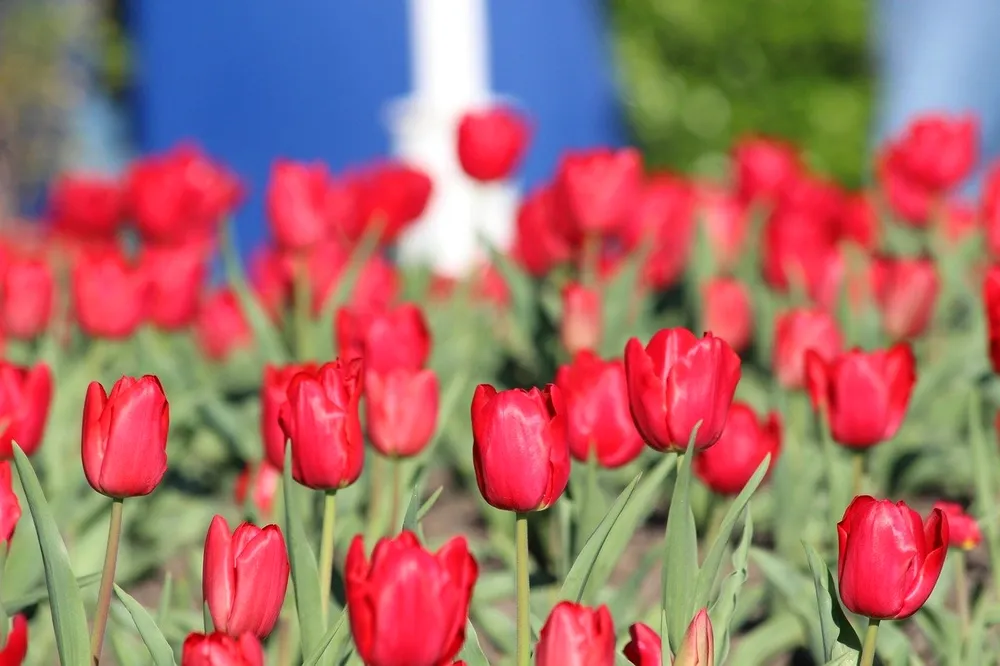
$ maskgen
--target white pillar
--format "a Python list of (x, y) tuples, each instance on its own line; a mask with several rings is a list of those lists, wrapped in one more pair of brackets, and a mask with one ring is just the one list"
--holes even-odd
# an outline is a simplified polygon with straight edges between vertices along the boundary
[(457, 124), (463, 112), (492, 103), (489, 80), (489, 39), (486, 0), (409, 0), (411, 71), (414, 90), (408, 98), (396, 101), (391, 105), (388, 121), (395, 156), (426, 170), (434, 182), (434, 191), (425, 214), (400, 241), (400, 261), (429, 263), (440, 273), (456, 277), (470, 269), (484, 255), (477, 239), (482, 235), (503, 250), (509, 245), (517, 201), (517, 191), (511, 183), (502, 183), (484, 188), (465, 176), (457, 159), (455, 141)]

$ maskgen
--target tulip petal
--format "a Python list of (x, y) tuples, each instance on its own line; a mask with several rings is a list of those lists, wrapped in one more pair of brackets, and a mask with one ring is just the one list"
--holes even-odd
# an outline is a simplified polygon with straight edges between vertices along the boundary
[[(286, 592), (289, 570), (289, 565), (284, 540), (279, 529), (273, 524), (262, 529), (246, 524), (238, 528), (233, 540), (233, 566), (235, 573), (235, 595), (230, 622), (230, 633), (237, 635), (248, 632), (260, 638), (267, 637), (277, 621)], [(245, 527), (254, 536), (244, 545), (239, 542), (244, 538), (239, 532)]]
[(888, 392), (887, 418), (882, 439), (887, 440), (894, 437), (903, 421), (908, 407), (911, 394), (916, 380), (915, 360), (911, 346), (904, 343), (893, 347), (886, 355), (884, 374)]
[(108, 401), (108, 398), (102, 385), (97, 381), (89, 383), (83, 409), (81, 444), (82, 459), (84, 470), (88, 480), (93, 487), (99, 488), (101, 468), (105, 454), (109, 432), (106, 427), (110, 422), (101, 418)]
[(233, 607), (233, 600), (236, 588), (235, 573), (233, 566), (232, 536), (227, 522), (223, 516), (216, 515), (211, 522), (205, 541), (203, 561), (203, 597), (208, 605), (212, 620), (216, 630), (228, 633), (230, 613)]

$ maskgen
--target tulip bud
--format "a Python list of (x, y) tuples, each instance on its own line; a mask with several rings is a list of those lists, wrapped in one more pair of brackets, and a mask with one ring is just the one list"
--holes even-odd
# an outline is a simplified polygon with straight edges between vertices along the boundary
[(807, 351), (806, 368), (809, 394), (815, 408), (825, 410), (833, 440), (841, 444), (853, 448), (866, 448), (890, 439), (896, 434), (906, 414), (911, 393), (916, 380), (914, 355), (908, 343), (899, 343), (890, 349), (865, 352), (858, 349), (843, 353), (830, 362), (825, 362), (814, 350)]
[(615, 662), (615, 629), (609, 610), (603, 605), (596, 609), (563, 600), (554, 607), (540, 632), (538, 644), (535, 649), (535, 666), (564, 666), (568, 664), (585, 664), (589, 666), (613, 666)]
[(131, 265), (119, 249), (82, 254), (77, 260), (73, 270), (71, 287), (73, 308), (79, 327), (90, 336), (117, 339), (128, 338), (134, 333), (144, 318), (149, 288), (146, 274), (138, 268)]
[(273, 164), (266, 194), (267, 216), (272, 236), (279, 247), (285, 250), (301, 250), (317, 243), (333, 232), (335, 223), (331, 197), (332, 177), (323, 163), (298, 163), (286, 160), (278, 160)]
[(23, 339), (31, 339), (41, 334), (47, 329), (53, 311), (55, 283), (51, 268), (44, 259), (30, 258), (16, 258), (8, 264), (4, 270), (0, 287), (0, 312), (2, 312), (4, 330), (12, 337)]
[(936, 267), (933, 261), (926, 259), (896, 258), (878, 258), (872, 265), (871, 276), (873, 292), (881, 314), (882, 326), (886, 333), (894, 339), (903, 339), (919, 336), (927, 327), (932, 317), (939, 289), (939, 281)]
[(739, 352), (748, 348), (753, 332), (754, 319), (750, 295), (745, 285), (736, 279), (726, 278), (714, 278), (703, 286), (704, 302), (702, 328), (723, 340), (735, 351)]
[(983, 286), (983, 297), (987, 324), (988, 340), (988, 353), (994, 372), (1000, 375), (1000, 267), (992, 265), (987, 272)]
[(265, 455), (270, 464), (281, 472), (284, 468), (287, 437), (279, 421), (279, 416), (282, 406), (287, 403), (288, 389), (293, 377), (303, 372), (313, 375), (317, 374), (318, 368), (314, 363), (292, 364), (279, 367), (269, 364), (265, 365), (260, 392), (261, 414), (261, 431)]
[(264, 656), (263, 649), (258, 639), (251, 634), (243, 634), (238, 639), (221, 632), (215, 632), (208, 635), (197, 633), (190, 633), (183, 643), (181, 666), (264, 666)]
[(207, 259), (208, 247), (201, 241), (178, 246), (148, 246), (143, 248), (140, 258), (140, 267), (149, 286), (146, 302), (146, 314), (150, 322), (163, 330), (176, 330), (186, 327), (195, 321), (198, 314), (203, 287), (207, 274)]
[(0, 651), (0, 664), (7, 666), (20, 666), (24, 661), (27, 653), (28, 645), (28, 621), (24, 614), (18, 614), (13, 617), (11, 627), (7, 637), (7, 642)]
[(733, 156), (735, 164), (737, 187), (742, 200), (748, 202), (760, 202), (773, 205), (789, 181), (795, 178), (803, 169), (800, 159), (795, 148), (789, 144), (770, 138), (761, 137), (743, 139), (735, 148)]
[(645, 348), (637, 338), (629, 339), (625, 351), (625, 367), (631, 412), (637, 429), (650, 446), (659, 451), (686, 450), (696, 425), (701, 422), (692, 446), (697, 450), (708, 448), (720, 438), (741, 372), (741, 360), (726, 342), (708, 333), (700, 340), (685, 328), (662, 329), (656, 333)]
[(745, 246), (750, 228), (749, 206), (737, 196), (721, 187), (701, 185), (697, 190), (699, 211), (708, 244), (712, 250), (716, 266), (721, 270), (727, 271), (735, 267)]
[(937, 501), (932, 508), (940, 510), (946, 516), (949, 530), (949, 546), (968, 551), (978, 546), (982, 540), (982, 533), (978, 522), (964, 510), (960, 504), (943, 501)]
[(82, 458), (85, 474), (90, 485), (98, 492), (113, 498), (120, 498), (147, 495), (159, 484), (167, 468), (166, 448), (169, 422), (169, 406), (158, 377), (147, 375), (139, 379), (125, 376), (116, 381), (109, 396), (99, 382), (93, 382), (88, 386), (83, 413)]
[(410, 457), (419, 454), (430, 442), (436, 428), (438, 412), (438, 384), (436, 376), (430, 369), (415, 371), (400, 368), (384, 374), (370, 372), (365, 379), (366, 413), (369, 437), (373, 447), (383, 455), (391, 457)]
[(316, 373), (302, 372), (293, 377), (287, 390), (287, 402), (280, 407), (279, 421), (292, 449), (292, 476), (298, 482), (313, 489), (332, 490), (343, 488), (354, 483), (361, 475), (364, 453), (364, 444), (359, 416), (359, 405), (362, 393), (362, 363), (356, 360), (345, 363), (339, 359), (320, 367)]
[(237, 349), (250, 347), (253, 341), (251, 328), (243, 313), (235, 293), (229, 288), (215, 292), (203, 303), (200, 309), (195, 331), (199, 345), (206, 357), (217, 361), (224, 360)]
[(642, 284), (655, 290), (665, 290), (677, 283), (682, 276), (687, 265), (695, 237), (696, 192), (689, 182), (673, 175), (661, 174), (649, 179), (640, 192), (632, 211), (629, 224), (619, 233), (625, 249), (638, 248), (647, 252), (641, 275)]
[(257, 464), (248, 464), (237, 478), (234, 490), (234, 498), (237, 504), (242, 506), (249, 495), (260, 515), (265, 518), (270, 517), (282, 472), (265, 460)]
[(781, 427), (778, 413), (772, 412), (763, 423), (758, 418), (751, 407), (744, 403), (737, 402), (732, 405), (722, 435), (715, 445), (697, 454), (693, 461), (693, 470), (696, 476), (714, 492), (725, 495), (737, 495), (748, 482), (767, 455), (771, 456), (768, 472), (774, 467), (781, 447)]
[(560, 390), (551, 385), (542, 390), (533, 387), (530, 391), (517, 389), (498, 392), (491, 385), (481, 384), (475, 391), (471, 408), (473, 435), (473, 459), (479, 491), (490, 505), (503, 510), (525, 512), (545, 509), (556, 501), (567, 485), (570, 471), (570, 462), (563, 402)]
[(536, 277), (543, 277), (554, 267), (570, 258), (571, 250), (569, 244), (557, 224), (556, 199), (553, 186), (542, 186), (528, 193), (520, 203), (516, 219), (512, 255), (527, 272)]
[(869, 496), (858, 496), (851, 502), (838, 526), (839, 545), (838, 562), (839, 589), (842, 601), (851, 612), (876, 619), (902, 619), (913, 615), (925, 602), (933, 590), (942, 570), (949, 541), (948, 517), (939, 509), (933, 509), (927, 520), (922, 522), (920, 515), (902, 502), (895, 504), (888, 500), (877, 500)]
[(89, 239), (104, 239), (113, 237), (122, 219), (123, 205), (124, 201), (119, 183), (105, 177), (89, 174), (71, 174), (60, 176), (53, 185), (49, 202), (49, 216), (55, 229), (78, 238)]
[(830, 314), (820, 309), (796, 309), (783, 313), (777, 317), (775, 325), (773, 367), (780, 384), (787, 389), (797, 389), (805, 386), (805, 355), (808, 350), (813, 350), (823, 360), (829, 362), (840, 353), (843, 343), (836, 321)]
[(715, 662), (714, 651), (714, 633), (710, 618), (706, 609), (701, 609), (695, 616), (687, 629), (680, 648), (673, 662), (673, 666), (714, 666)]
[(12, 472), (11, 463), (5, 460), (0, 462), (0, 541), (9, 551), (10, 543), (14, 535), (17, 524), (22, 514), (19, 500), (13, 488)]
[(557, 204), (564, 213), (569, 227), (567, 238), (579, 238), (588, 234), (616, 232), (625, 224), (641, 188), (642, 162), (640, 154), (633, 147), (615, 151), (604, 147), (592, 150), (564, 154), (559, 164), (555, 183)]
[(53, 391), (51, 373), (47, 365), (40, 363), (32, 367), (22, 367), (0, 359), (0, 459), (9, 459), (13, 457), (12, 442), (16, 442), (26, 455), (32, 455), (40, 445), (44, 434)]
[(215, 629), (234, 637), (248, 632), (262, 639), (270, 633), (278, 619), (286, 590), (290, 568), (284, 540), (280, 530), (275, 524), (260, 528), (250, 523), (242, 523), (231, 535), (228, 523), (222, 516), (215, 515), (206, 536), (203, 567), (203, 594), (210, 611)]
[[(472, 593), (478, 574), (478, 567), (463, 537), (452, 538), (434, 554), (425, 550), (412, 532), (403, 531), (398, 537), (381, 539), (376, 545), (370, 561), (366, 558), (363, 539), (359, 534), (352, 543), (346, 558), (344, 572), (347, 606), (352, 634), (359, 655), (367, 666), (436, 666), (454, 659), (463, 646)], [(400, 622), (400, 618), (421, 618), (419, 623)]]
[(382, 162), (360, 170), (353, 175), (352, 185), (356, 188), (358, 200), (358, 211), (354, 226), (347, 226), (344, 231), (349, 240), (357, 241), (367, 232), (371, 233), (374, 224), (379, 226), (381, 243), (390, 244), (412, 223), (422, 216), (429, 202), (433, 189), (433, 181), (425, 172), (416, 167), (396, 162)]
[(368, 372), (385, 373), (396, 368), (416, 370), (424, 366), (430, 353), (431, 340), (429, 330), (422, 312), (416, 305), (405, 303), (393, 309), (382, 311), (372, 311), (355, 308), (343, 308), (338, 311), (336, 321), (336, 336), (341, 358), (347, 359), (365, 358), (365, 368)]
[(581, 351), (574, 358), (572, 364), (560, 367), (555, 378), (566, 407), (566, 426), (569, 451), (574, 458), (586, 463), (593, 455), (601, 466), (611, 468), (620, 467), (636, 459), (643, 450), (644, 442), (635, 427), (629, 409), (624, 364), (620, 359), (604, 361), (590, 351)]
[(657, 632), (647, 625), (642, 623), (636, 623), (629, 627), (630, 642), (625, 645), (623, 652), (626, 658), (635, 666), (662, 666), (662, 645), (661, 638)]
[(595, 350), (600, 342), (602, 309), (601, 296), (597, 291), (576, 283), (568, 283), (562, 291), (563, 308), (561, 326), (561, 340), (564, 348), (572, 355), (584, 350)]
[(465, 113), (459, 124), (457, 135), (457, 150), (460, 164), (467, 175), (476, 180), (486, 182), (501, 180), (510, 176), (524, 155), (530, 135), (530, 128), (524, 118), (511, 108), (498, 107), (482, 111)]

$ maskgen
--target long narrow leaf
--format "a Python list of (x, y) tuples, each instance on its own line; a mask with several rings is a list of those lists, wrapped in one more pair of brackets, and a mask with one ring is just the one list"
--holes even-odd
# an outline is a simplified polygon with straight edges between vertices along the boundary
[(325, 600), (323, 594), (320, 590), (318, 566), (313, 552), (302, 526), (295, 513), (294, 482), (291, 476), (291, 448), (287, 451), (282, 483), (284, 496), (285, 522), (285, 535), (287, 539), (296, 609), (300, 628), (304, 653), (311, 654), (319, 645), (323, 635), (323, 629), (321, 621), (321, 608)]
[(130, 615), (142, 640), (150, 654), (154, 666), (176, 666), (173, 651), (152, 617), (143, 606), (116, 584), (114, 590), (119, 600)]
[(317, 666), (332, 649), (334, 654), (342, 649), (348, 635), (347, 626), (348, 613), (345, 609), (329, 631), (322, 636), (316, 648), (304, 662), (304, 666)]
[(685, 632), (696, 610), (694, 601), (698, 576), (698, 554), (696, 525), (690, 500), (690, 488), (692, 473), (693, 446), (689, 446), (689, 452), (682, 459), (668, 512), (663, 564), (663, 588), (662, 607), (667, 613), (666, 636), (661, 636), (664, 654), (678, 652)]

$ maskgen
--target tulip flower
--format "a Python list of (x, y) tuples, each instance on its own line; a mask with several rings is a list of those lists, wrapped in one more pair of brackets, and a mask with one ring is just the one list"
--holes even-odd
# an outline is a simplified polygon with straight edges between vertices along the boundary
[(0, 462), (0, 542), (8, 551), (18, 522), (22, 514), (19, 499), (13, 488), (12, 468), (10, 461), (4, 460)]
[(775, 323), (773, 361), (774, 372), (780, 384), (788, 389), (798, 389), (805, 386), (805, 357), (807, 351), (812, 350), (824, 361), (829, 362), (839, 354), (843, 346), (843, 341), (835, 319), (828, 312), (818, 309), (796, 309), (788, 311), (778, 316)]
[(215, 292), (201, 305), (195, 327), (196, 338), (205, 356), (212, 360), (221, 361), (239, 349), (249, 348), (253, 342), (252, 331), (235, 294), (231, 289), (227, 288)]
[(149, 286), (146, 303), (146, 314), (150, 322), (163, 330), (178, 330), (186, 327), (195, 321), (199, 311), (202, 292), (207, 274), (208, 247), (203, 243), (189, 243), (175, 246), (145, 246), (140, 257), (140, 267)]
[[(992, 258), (1000, 258), (1000, 160), (991, 164), (987, 173), (983, 187), (983, 194), (980, 214), (985, 228), (986, 246)], [(967, 218), (971, 220), (969, 225), (974, 230), (977, 218), (977, 211), (966, 208)], [(951, 206), (949, 218), (955, 218), (955, 205)]]
[(351, 182), (357, 196), (358, 212), (354, 226), (344, 226), (344, 233), (350, 241), (358, 241), (366, 232), (371, 233), (377, 224), (382, 244), (389, 244), (395, 241), (401, 232), (424, 214), (433, 190), (433, 182), (425, 172), (413, 166), (395, 162), (383, 162), (366, 167), (353, 175)]
[[(307, 264), (312, 291), (312, 313), (318, 317), (324, 310), (355, 258), (337, 241), (327, 241), (316, 245), (307, 251)], [(386, 311), (397, 297), (400, 287), (396, 267), (383, 256), (377, 254), (371, 256), (360, 268), (348, 300), (348, 306), (362, 310)], [(292, 275), (291, 271), (286, 270), (286, 275)]]
[(249, 496), (261, 516), (265, 518), (270, 516), (281, 477), (281, 470), (271, 465), (266, 459), (257, 464), (248, 464), (238, 477), (234, 489), (234, 498), (237, 504), (243, 506)]
[(648, 252), (641, 274), (642, 283), (651, 289), (664, 290), (674, 285), (680, 280), (687, 265), (695, 237), (696, 191), (690, 183), (676, 176), (668, 174), (659, 174), (649, 179), (639, 194), (627, 224), (620, 233), (621, 240), (625, 248)]
[(933, 314), (940, 285), (936, 266), (932, 260), (920, 258), (894, 258), (882, 257), (873, 261), (871, 273), (872, 289), (881, 314), (882, 326), (886, 333), (894, 339), (903, 339), (919, 336), (927, 328)]
[(344, 570), (344, 585), (351, 631), (358, 654), (367, 666), (436, 666), (454, 659), (463, 646), (472, 593), (478, 574), (478, 567), (463, 537), (454, 537), (435, 553), (425, 550), (412, 532), (403, 531), (398, 537), (381, 539), (376, 545), (370, 560), (366, 556), (362, 536), (355, 537), (347, 554)]
[(203, 593), (216, 629), (235, 638), (247, 632), (263, 639), (270, 633), (277, 621), (285, 595), (290, 569), (284, 540), (280, 529), (275, 524), (260, 528), (250, 523), (240, 524), (233, 533), (223, 516), (215, 515), (206, 536), (203, 569)]
[(946, 516), (949, 530), (949, 546), (965, 550), (972, 550), (982, 542), (982, 533), (979, 525), (975, 518), (966, 513), (960, 504), (952, 502), (939, 501), (934, 504), (933, 508), (939, 510)]
[(673, 666), (715, 666), (714, 645), (714, 631), (707, 610), (703, 608), (696, 614), (685, 633), (682, 644), (673, 662)]
[(755, 138), (743, 139), (735, 148), (733, 154), (737, 190), (741, 199), (746, 202), (761, 202), (772, 205), (776, 202), (785, 186), (801, 172), (803, 167), (795, 147), (779, 140), (763, 137)]
[(365, 383), (367, 429), (372, 446), (383, 455), (390, 457), (412, 457), (423, 451), (433, 437), (437, 423), (439, 394), (437, 376), (429, 369), (415, 371), (399, 368), (384, 374), (368, 372)]
[(471, 408), (473, 435), (473, 459), (479, 491), (489, 504), (502, 510), (525, 512), (545, 509), (557, 500), (567, 486), (570, 470), (570, 461), (566, 430), (565, 408), (560, 390), (551, 385), (542, 390), (533, 387), (530, 391), (516, 389), (499, 392), (490, 385), (482, 384), (475, 391)]
[(270, 225), (271, 234), (280, 248), (295, 251), (314, 245), (332, 234), (335, 225), (332, 192), (332, 178), (326, 166), (321, 163), (300, 163), (279, 159), (273, 164), (266, 194), (267, 217)]
[(890, 439), (895, 436), (905, 416), (916, 379), (914, 354), (908, 344), (900, 343), (887, 350), (866, 352), (856, 349), (841, 354), (827, 363), (816, 352), (809, 350), (806, 356), (806, 368), (809, 394), (815, 408), (825, 410), (833, 440), (850, 448), (866, 448)]
[(121, 222), (124, 202), (120, 185), (115, 181), (106, 177), (89, 174), (70, 173), (59, 177), (54, 184), (50, 195), (48, 216), (57, 231), (79, 238), (100, 240), (113, 238)]
[(12, 619), (12, 624), (7, 637), (7, 642), (0, 651), (0, 663), (4, 666), (20, 666), (24, 661), (27, 653), (28, 645), (28, 622), (26, 616), (22, 614), (17, 614)]
[(695, 475), (714, 492), (724, 495), (736, 495), (743, 489), (767, 455), (771, 456), (768, 470), (773, 469), (781, 447), (781, 426), (778, 413), (773, 412), (762, 422), (748, 404), (737, 402), (732, 405), (720, 439), (710, 448), (698, 453), (692, 462)]
[(531, 131), (525, 119), (515, 110), (504, 106), (466, 113), (459, 122), (457, 134), (457, 150), (459, 161), (466, 174), (477, 181), (490, 182), (505, 179), (516, 169), (526, 151)]
[(53, 312), (55, 287), (55, 280), (48, 262), (41, 258), (27, 257), (18, 257), (9, 262), (3, 270), (0, 286), (0, 311), (2, 318), (4, 331), (12, 337), (22, 339), (31, 339), (44, 333), (48, 326)]
[(147, 495), (159, 484), (167, 468), (166, 448), (169, 422), (169, 409), (167, 399), (157, 377), (148, 375), (141, 378), (123, 377), (116, 382), (108, 396), (100, 382), (92, 382), (88, 388), (83, 410), (82, 461), (87, 480), (97, 492), (113, 498), (119, 498)]
[(9, 459), (13, 457), (12, 442), (16, 442), (26, 455), (32, 455), (40, 446), (44, 434), (53, 392), (52, 375), (47, 365), (41, 362), (32, 367), (22, 367), (0, 359), (0, 459)]
[(844, 198), (838, 226), (838, 234), (841, 240), (851, 241), (864, 250), (871, 251), (877, 248), (880, 236), (880, 225), (879, 216), (871, 195), (865, 192), (849, 194)]
[(407, 303), (392, 309), (374, 311), (357, 308), (343, 308), (338, 311), (336, 321), (336, 335), (340, 357), (347, 359), (365, 358), (365, 370), (383, 374), (395, 368), (417, 370), (424, 366), (430, 353), (431, 339), (425, 318), (418, 306)]
[(130, 263), (118, 248), (83, 253), (77, 260), (72, 273), (71, 291), (74, 314), (81, 329), (90, 336), (117, 339), (129, 338), (142, 322), (145, 314), (150, 287), (145, 272)]
[(313, 375), (317, 374), (318, 368), (315, 364), (307, 363), (305, 364), (290, 364), (279, 367), (269, 364), (265, 365), (260, 391), (261, 419), (260, 425), (266, 459), (275, 469), (284, 470), (286, 435), (279, 421), (280, 410), (288, 398), (288, 389), (293, 377), (303, 372)]
[(804, 290), (813, 299), (829, 290), (828, 285), (838, 260), (836, 212), (831, 213), (830, 204), (821, 201), (802, 204), (780, 204), (766, 220), (763, 232), (761, 253), (762, 273), (769, 286), (783, 292), (793, 287)]
[(857, 496), (847, 509), (838, 527), (839, 542), (838, 569), (840, 595), (845, 606), (852, 612), (874, 619), (902, 619), (913, 615), (929, 597), (940, 575), (949, 543), (949, 528), (947, 516), (939, 509), (934, 509), (924, 522), (918, 513), (902, 502), (896, 503), (867, 496)]
[(642, 162), (640, 154), (633, 147), (615, 151), (605, 147), (586, 151), (564, 153), (558, 166), (555, 187), (556, 204), (565, 216), (567, 238), (575, 240), (590, 235), (616, 232), (625, 224), (640, 191), (642, 174)]
[(603, 467), (616, 468), (635, 460), (642, 451), (644, 443), (633, 422), (629, 408), (624, 365), (620, 359), (605, 361), (589, 351), (581, 351), (574, 358), (572, 364), (559, 367), (555, 380), (565, 402), (567, 439), (571, 456), (583, 462), (593, 459)]
[(1000, 375), (1000, 267), (992, 266), (988, 269), (983, 286), (983, 295), (988, 336), (988, 353), (994, 372)]
[(192, 633), (185, 639), (182, 650), (181, 666), (264, 666), (264, 652), (259, 640), (251, 634), (244, 634), (237, 639), (221, 632), (215, 632), (211, 634)]
[(567, 240), (560, 231), (554, 190), (553, 186), (542, 186), (528, 193), (521, 201), (516, 218), (512, 254), (513, 258), (530, 274), (536, 277), (543, 277), (554, 267), (570, 259), (571, 249)]
[(662, 666), (662, 647), (661, 638), (655, 630), (643, 623), (635, 623), (629, 627), (630, 640), (623, 649), (623, 655), (635, 666)]
[(571, 602), (561, 600), (551, 611), (539, 634), (539, 640), (535, 650), (535, 666), (613, 666), (615, 662), (615, 632), (613, 620), (607, 607), (603, 605), (595, 609)]
[(560, 331), (563, 347), (572, 355), (584, 350), (595, 350), (600, 340), (602, 324), (602, 305), (600, 293), (596, 290), (571, 281), (562, 290), (563, 310)]
[(753, 309), (748, 288), (741, 282), (732, 278), (713, 278), (703, 285), (703, 315), (702, 328), (725, 341), (734, 351), (741, 352), (748, 347), (753, 333), (754, 321)]
[(291, 446), (292, 456), (292, 476), (298, 482), (313, 489), (334, 490), (351, 485), (359, 478), (363, 465), (364, 444), (359, 417), (359, 405), (362, 392), (362, 363), (358, 361), (343, 362), (339, 359), (320, 367), (316, 373), (300, 372), (291, 379), (287, 392), (287, 402), (281, 405), (279, 412), (279, 423)]
[[(721, 435), (741, 372), (740, 359), (727, 343), (709, 333), (699, 340), (686, 328), (661, 329), (644, 348), (637, 338), (629, 339), (625, 349), (625, 367), (631, 412), (637, 429), (648, 445), (659, 451), (685, 450), (691, 442), (696, 450), (706, 449), (716, 442)], [(699, 421), (700, 426), (692, 443), (692, 434)]]
[(696, 188), (697, 202), (697, 210), (717, 267), (721, 270), (729, 270), (735, 267), (745, 246), (750, 229), (749, 206), (737, 196), (723, 188), (716, 186), (701, 184)]

